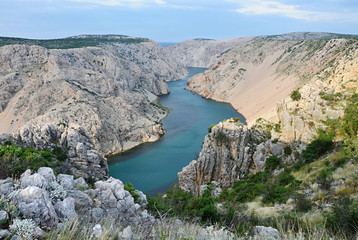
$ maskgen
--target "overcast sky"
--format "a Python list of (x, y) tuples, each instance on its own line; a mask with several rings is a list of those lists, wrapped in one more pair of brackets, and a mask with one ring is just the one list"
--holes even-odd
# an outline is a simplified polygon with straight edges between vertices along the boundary
[(240, 37), (308, 31), (313, 32), (330, 32), (352, 34), (358, 34), (358, 0), (327, 0), (323, 1), (307, 0), (288, 1), (284, 0), (0, 0), (0, 36), (5, 36), (43, 39), (52, 38), (59, 38), (83, 34), (119, 34), (140, 37), (146, 37), (161, 42), (177, 42), (194, 38), (200, 38), (223, 39)]

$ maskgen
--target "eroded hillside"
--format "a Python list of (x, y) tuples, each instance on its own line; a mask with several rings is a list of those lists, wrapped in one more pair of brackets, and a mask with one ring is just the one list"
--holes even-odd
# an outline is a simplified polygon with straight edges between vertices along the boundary
[[(50, 123), (67, 126), (74, 124), (82, 127), (92, 140), (95, 148), (103, 154), (118, 152), (143, 142), (156, 140), (164, 132), (159, 121), (166, 115), (165, 111), (153, 103), (157, 95), (170, 93), (165, 82), (182, 78), (186, 75), (186, 70), (173, 59), (166, 51), (153, 41), (148, 40), (133, 44), (121, 43), (101, 44), (101, 46), (69, 49), (55, 49), (49, 50), (39, 46), (19, 45), (8, 45), (0, 48), (0, 133), (16, 134), (24, 141), (32, 142), (36, 145), (36, 134), (31, 133), (31, 129)], [(24, 127), (28, 131), (20, 131)]]
[(252, 125), (258, 117), (274, 118), (276, 102), (288, 96), (292, 90), (306, 83), (322, 80), (336, 90), (352, 88), (357, 86), (358, 50), (358, 41), (354, 39), (334, 39), (328, 40), (322, 39), (320, 40), (306, 40), (302, 41), (286, 40), (267, 40), (253, 41), (247, 44), (235, 48), (223, 55), (215, 65), (202, 74), (195, 76), (188, 81), (188, 89), (207, 98), (231, 103), (236, 109), (246, 117), (248, 123)]

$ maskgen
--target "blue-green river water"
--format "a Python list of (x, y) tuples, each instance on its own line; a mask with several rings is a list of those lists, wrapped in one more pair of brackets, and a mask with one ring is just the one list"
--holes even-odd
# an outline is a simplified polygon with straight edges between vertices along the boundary
[(171, 93), (160, 97), (161, 104), (169, 108), (171, 113), (162, 121), (166, 133), (157, 142), (143, 144), (124, 153), (109, 158), (109, 170), (110, 176), (120, 179), (125, 183), (128, 182), (132, 183), (134, 187), (150, 195), (154, 195), (160, 192), (165, 192), (171, 185), (177, 181), (177, 174), (182, 168), (190, 163), (201, 150), (202, 143), (210, 125), (215, 124), (225, 119), (233, 117), (238, 117), (245, 123), (244, 117), (235, 111), (230, 104), (222, 103), (209, 100), (184, 89), (187, 81), (191, 76), (205, 71), (207, 69), (201, 68), (188, 68), (189, 73), (186, 79), (168, 83)]

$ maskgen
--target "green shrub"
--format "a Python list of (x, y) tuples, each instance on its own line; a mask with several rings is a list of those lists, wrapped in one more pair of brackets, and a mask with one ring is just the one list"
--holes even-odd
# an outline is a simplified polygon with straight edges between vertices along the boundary
[(189, 202), (192, 198), (192, 197), (189, 193), (184, 191), (177, 186), (177, 184), (173, 186), (168, 190), (167, 190), (165, 195), (158, 195), (154, 198), (149, 197), (148, 200), (148, 204), (147, 206), (149, 211), (151, 211), (153, 215), (158, 216), (161, 214), (165, 214), (166, 213), (172, 216), (174, 215), (177, 216), (184, 216), (184, 212), (185, 208), (189, 203)]
[(290, 95), (290, 96), (293, 101), (297, 101), (301, 99), (301, 95), (299, 91), (299, 89), (295, 89), (297, 90), (293, 90)]
[(280, 158), (276, 156), (273, 155), (269, 157), (266, 160), (266, 167), (267, 169), (272, 171), (273, 170), (280, 166), (281, 166), (282, 162), (281, 158)]
[(202, 221), (207, 222), (213, 223), (218, 221), (219, 217), (218, 212), (215, 206), (215, 200), (211, 195), (211, 190), (213, 190), (209, 187), (210, 188), (206, 189), (202, 195), (196, 198), (192, 198), (188, 205), (186, 206), (185, 211), (189, 216), (194, 217), (196, 216), (201, 218)]
[(290, 146), (291, 145), (287, 145), (286, 147), (285, 145), (284, 152), (286, 156), (288, 156), (292, 154), (292, 150)]
[(358, 228), (358, 208), (357, 204), (352, 202), (349, 198), (344, 198), (337, 201), (335, 205), (334, 203), (330, 212), (326, 213), (326, 227), (334, 233), (337, 234), (346, 234), (350, 237), (354, 237), (357, 232)]
[(124, 186), (124, 190), (128, 191), (132, 196), (133, 197), (135, 202), (137, 203), (140, 196), (134, 191), (136, 190), (131, 183), (127, 182)]
[(314, 140), (310, 143), (307, 146), (302, 152), (302, 156), (307, 163), (313, 162), (313, 161), (317, 159), (331, 149), (333, 145), (333, 141), (334, 133), (329, 133), (327, 134), (322, 131), (319, 131), (319, 135), (317, 139)]
[(341, 127), (344, 133), (348, 135), (350, 137), (356, 137), (358, 133), (358, 94), (354, 94), (349, 100), (349, 104), (347, 105), (345, 109), (345, 113), (342, 121), (342, 125)]
[(212, 124), (208, 129), (208, 133), (211, 133), (212, 129), (216, 124)]
[(223, 131), (221, 130), (222, 131), (218, 131), (215, 137), (216, 141), (220, 144), (227, 143), (229, 140)]

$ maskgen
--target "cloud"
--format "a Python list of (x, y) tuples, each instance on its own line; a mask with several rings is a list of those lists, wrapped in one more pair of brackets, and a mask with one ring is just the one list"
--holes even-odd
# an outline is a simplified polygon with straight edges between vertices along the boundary
[(103, 6), (109, 6), (128, 7), (144, 7), (152, 5), (164, 5), (167, 3), (163, 0), (67, 0), (71, 2), (85, 3)]
[(343, 16), (338, 15), (340, 14), (335, 13), (319, 11), (314, 11), (302, 9), (299, 5), (292, 5), (286, 4), (276, 1), (258, 0), (244, 1), (238, 0), (240, 1), (231, 1), (236, 2), (242, 6), (236, 10), (236, 12), (249, 15), (279, 15), (290, 18), (309, 21), (318, 21), (337, 20)]

